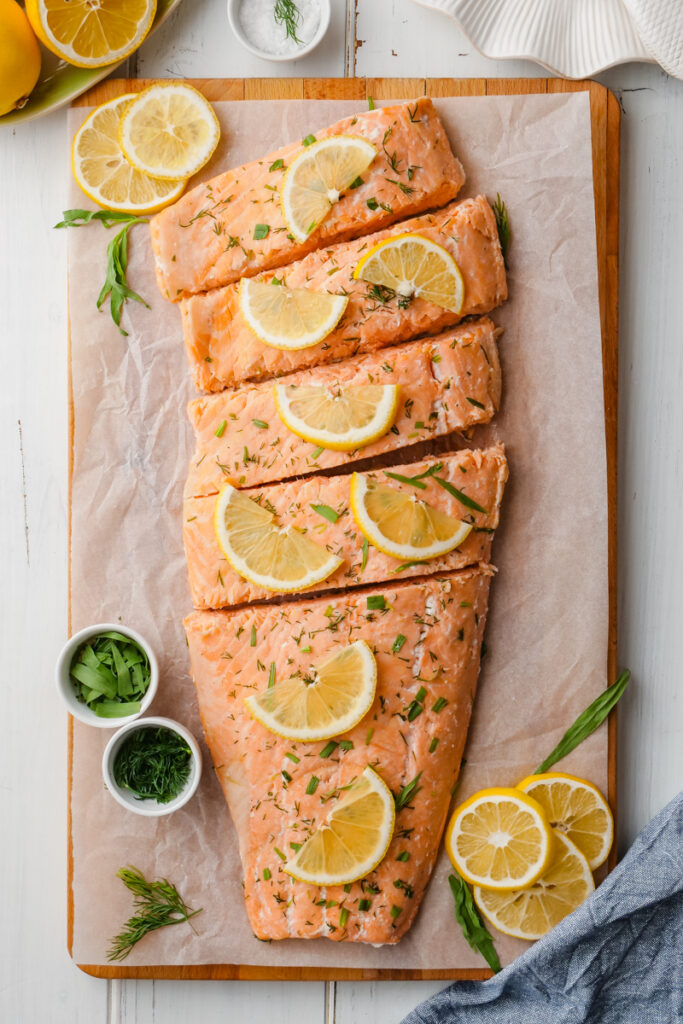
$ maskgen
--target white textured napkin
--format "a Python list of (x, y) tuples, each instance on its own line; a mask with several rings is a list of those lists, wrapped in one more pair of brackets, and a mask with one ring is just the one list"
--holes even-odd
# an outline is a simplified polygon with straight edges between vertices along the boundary
[(623, 0), (634, 22), (642, 41), (652, 56), (670, 75), (683, 79), (683, 0)]

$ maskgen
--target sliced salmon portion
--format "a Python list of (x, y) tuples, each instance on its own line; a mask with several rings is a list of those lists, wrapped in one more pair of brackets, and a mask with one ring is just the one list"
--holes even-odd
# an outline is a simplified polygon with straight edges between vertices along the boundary
[[(406, 221), (388, 230), (314, 252), (264, 279), (275, 277), (289, 286), (349, 295), (347, 308), (338, 326), (319, 345), (296, 351), (284, 351), (264, 345), (249, 327), (240, 312), (239, 285), (233, 285), (187, 299), (181, 303), (184, 336), (191, 371), (197, 388), (212, 391), (258, 378), (273, 377), (402, 342), (422, 334), (432, 334), (459, 322), (464, 316), (486, 314), (507, 299), (506, 275), (493, 212), (484, 195), (449, 205), (444, 209)], [(353, 272), (363, 253), (383, 239), (406, 232), (417, 232), (442, 246), (452, 254), (462, 273), (465, 286), (464, 307), (459, 315), (417, 297), (406, 303), (390, 293), (353, 278)]]
[[(491, 569), (485, 566), (436, 578), (357, 591), (322, 599), (254, 607), (232, 612), (194, 612), (185, 621), (192, 671), (208, 746), (235, 825), (243, 869), (246, 909), (253, 932), (259, 939), (318, 938), (376, 943), (397, 943), (413, 923), (433, 868), (463, 752), (478, 675)], [(364, 638), (375, 652), (378, 671), (376, 698), (370, 711), (352, 731), (335, 738), (342, 743), (324, 758), (325, 743), (294, 743), (271, 733), (250, 717), (243, 699), (267, 686), (272, 664), (278, 681), (298, 671), (304, 674), (339, 646)], [(283, 871), (283, 859), (322, 822), (341, 791), (370, 764), (396, 794), (418, 777), (418, 782), (405, 806), (397, 812), (395, 833), (384, 860), (368, 877), (347, 887), (320, 888), (296, 881)], [(368, 611), (368, 596), (382, 594), (385, 610)], [(408, 709), (420, 694), (422, 711), (408, 717)]]
[[(280, 208), (279, 188), (288, 165), (303, 149), (300, 139), (256, 161), (228, 171), (198, 186), (152, 219), (150, 226), (158, 282), (161, 292), (173, 302), (188, 294), (205, 291), (289, 262), (316, 248), (364, 234), (421, 211), (443, 205), (455, 198), (466, 179), (462, 166), (453, 154), (444, 128), (430, 99), (420, 98), (414, 103), (385, 107), (352, 116), (314, 133), (317, 139), (341, 134), (362, 136), (377, 147), (377, 157), (362, 176), (363, 184), (345, 193), (322, 223), (303, 244), (290, 236)], [(265, 238), (254, 237), (256, 225), (267, 225)]]
[(239, 389), (197, 399), (189, 403), (189, 416), (197, 437), (184, 494), (191, 496), (216, 493), (227, 479), (242, 488), (350, 463), (491, 420), (500, 402), (501, 376), (496, 344), (497, 328), (488, 318), (456, 328), (432, 339), (408, 343), (383, 352), (356, 357), (336, 365), (307, 370), (288, 377), (284, 383), (328, 386), (375, 383), (400, 385), (399, 411), (393, 429), (374, 443), (353, 452), (321, 450), (290, 432), (277, 415), (271, 382), (245, 385)]
[[(283, 524), (292, 524), (344, 561), (339, 569), (323, 583), (316, 586), (317, 591), (391, 580), (458, 569), (488, 560), (508, 472), (503, 445), (497, 445), (483, 451), (469, 450), (363, 474), (420, 498), (459, 519), (474, 524), (474, 528), (459, 548), (441, 557), (422, 563), (405, 565), (371, 546), (363, 546), (364, 537), (357, 527), (349, 506), (350, 476), (316, 476), (283, 484), (275, 484), (246, 491), (248, 495), (278, 514)], [(272, 593), (245, 580), (227, 562), (216, 538), (214, 519), (217, 497), (187, 498), (184, 503), (183, 529), (192, 601), (196, 608), (222, 608), (271, 597)], [(462, 500), (447, 492), (433, 478), (423, 478), (424, 490), (387, 476), (390, 472), (408, 477), (430, 470), (464, 495)], [(484, 512), (464, 503), (473, 500)]]

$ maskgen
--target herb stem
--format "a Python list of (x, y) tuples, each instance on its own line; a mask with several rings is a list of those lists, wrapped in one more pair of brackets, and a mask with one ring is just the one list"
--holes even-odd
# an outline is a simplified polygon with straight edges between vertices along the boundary
[(112, 939), (107, 955), (109, 961), (120, 961), (125, 959), (137, 943), (149, 933), (162, 927), (186, 922), (202, 911), (202, 907), (196, 910), (189, 908), (174, 885), (164, 878), (149, 882), (138, 869), (131, 866), (118, 870), (117, 875), (133, 895), (135, 908), (139, 911), (128, 920), (119, 934)]

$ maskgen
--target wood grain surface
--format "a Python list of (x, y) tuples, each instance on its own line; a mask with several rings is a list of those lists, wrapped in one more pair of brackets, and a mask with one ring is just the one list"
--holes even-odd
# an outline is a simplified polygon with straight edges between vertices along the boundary
[[(619, 257), (619, 196), (621, 107), (614, 96), (603, 84), (540, 78), (480, 79), (421, 78), (287, 78), (257, 79), (187, 79), (211, 101), (266, 99), (393, 99), (427, 95), (437, 97), (527, 94), (531, 93), (588, 91), (590, 99), (598, 274), (602, 341), (607, 469), (608, 514), (609, 613), (608, 648), (606, 654), (607, 678), (614, 681), (617, 673), (617, 461)], [(84, 972), (98, 978), (120, 979), (344, 981), (484, 979), (491, 976), (489, 969), (420, 970), (390, 969), (269, 968), (260, 966), (216, 964), (132, 967), (77, 964)], [(154, 79), (107, 79), (77, 99), (73, 106), (94, 106), (127, 92), (138, 92), (152, 83)], [(608, 796), (616, 818), (617, 802), (617, 722), (615, 710), (608, 721)], [(67, 909), (68, 948), (71, 953), (73, 938), (73, 851), (69, 803), (67, 870), (68, 874)], [(71, 505), (73, 406), (69, 379), (69, 513)], [(73, 729), (69, 719), (68, 788), (71, 792)], [(617, 862), (616, 843), (609, 857), (610, 870)]]

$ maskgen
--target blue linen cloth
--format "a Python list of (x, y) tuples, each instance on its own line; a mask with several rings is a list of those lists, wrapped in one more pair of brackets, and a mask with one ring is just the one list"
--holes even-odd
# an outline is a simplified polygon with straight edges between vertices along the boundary
[(583, 905), (499, 974), (484, 982), (457, 982), (418, 1006), (404, 1019), (403, 1024), (562, 1024), (676, 1024), (683, 1021), (683, 790), (646, 826), (622, 861)]

